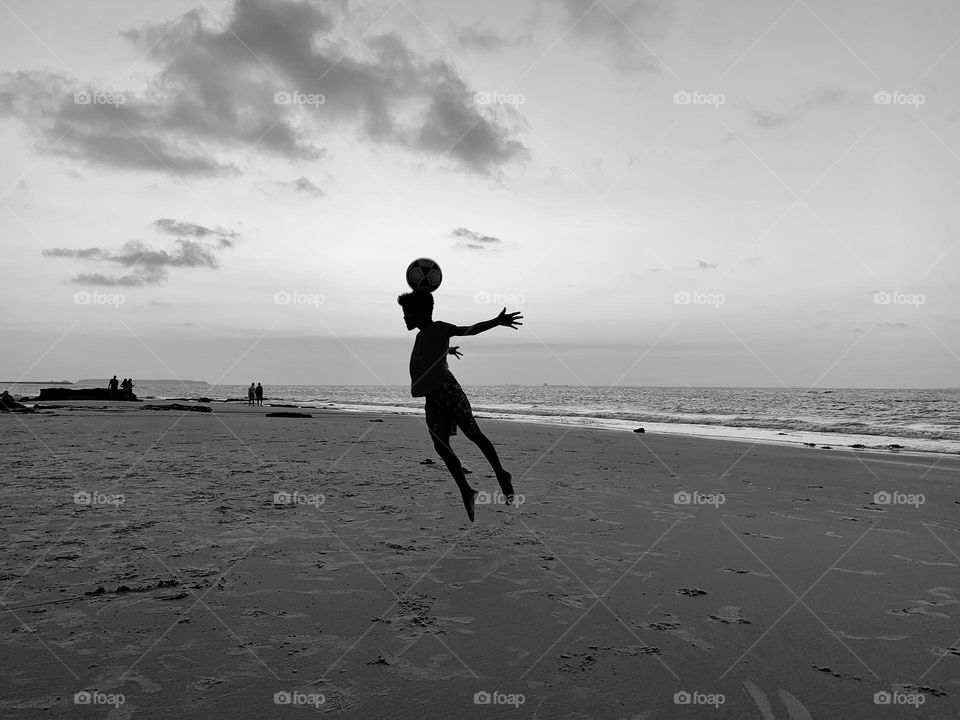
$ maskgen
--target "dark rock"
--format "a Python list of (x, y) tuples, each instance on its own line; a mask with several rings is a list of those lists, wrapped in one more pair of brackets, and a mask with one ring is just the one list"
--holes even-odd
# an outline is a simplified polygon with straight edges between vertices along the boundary
[(816, 447), (816, 444), (814, 443), (809, 443), (805, 442), (803, 443), (805, 446), (812, 447)]
[(144, 405), (139, 409), (146, 410), (175, 410), (208, 413), (212, 413), (212, 408), (205, 406), (186, 405), (179, 403), (173, 403), (168, 405)]
[(307, 413), (287, 412), (276, 412), (274, 413), (266, 413), (265, 416), (268, 417), (299, 418), (312, 418), (312, 415)]
[(902, 445), (896, 444), (892, 444), (888, 445), (888, 448), (893, 449), (902, 449), (903, 447)]
[(420, 464), (427, 465), (435, 464), (435, 461), (430, 458), (427, 458), (421, 462), (420, 463)]
[(633, 430), (634, 433), (645, 433), (645, 429), (642, 427), (640, 427)]
[(865, 448), (865, 445), (860, 443), (856, 443), (851, 445), (852, 448), (860, 449)]
[(209, 398), (203, 397), (199, 398), (196, 398), (195, 400), (196, 402), (209, 403), (213, 401)]
[(77, 400), (129, 401), (139, 401), (135, 394), (131, 394), (125, 398), (122, 391), (112, 391), (108, 388), (89, 388), (77, 389), (57, 387), (51, 388), (41, 388), (37, 400), (44, 401)]
[(369, 422), (383, 422), (383, 420), (379, 418), (373, 418), (375, 419), (370, 419)]

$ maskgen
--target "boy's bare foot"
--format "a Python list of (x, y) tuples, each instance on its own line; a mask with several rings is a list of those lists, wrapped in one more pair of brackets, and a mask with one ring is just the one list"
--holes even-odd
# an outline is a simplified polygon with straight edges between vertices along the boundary
[(471, 490), (466, 494), (462, 494), (462, 500), (471, 523), (475, 521), (475, 505), (476, 499), (479, 493), (475, 490)]
[(507, 505), (513, 504), (514, 500), (514, 490), (512, 484), (512, 477), (511, 473), (505, 471), (497, 477), (499, 483)]

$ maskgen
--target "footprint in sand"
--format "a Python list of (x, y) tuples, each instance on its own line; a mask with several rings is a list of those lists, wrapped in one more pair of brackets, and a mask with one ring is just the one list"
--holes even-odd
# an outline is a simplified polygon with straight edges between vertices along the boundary
[(742, 617), (740, 609), (735, 606), (725, 606), (715, 615), (712, 614), (707, 617), (712, 621), (726, 624), (751, 624), (751, 622)]
[(767, 535), (762, 533), (754, 532), (743, 532), (742, 534), (749, 536), (754, 536), (759, 537), (763, 539), (770, 540), (775, 540), (773, 539), (779, 540), (784, 538), (779, 536), (775, 536)]
[(707, 592), (697, 588), (681, 588), (676, 590), (677, 594), (689, 597), (695, 597), (708, 594)]

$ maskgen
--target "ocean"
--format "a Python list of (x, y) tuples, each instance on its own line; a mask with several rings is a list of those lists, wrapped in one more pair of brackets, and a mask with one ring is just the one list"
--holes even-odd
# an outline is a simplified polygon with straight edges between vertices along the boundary
[[(902, 450), (960, 454), (960, 389), (837, 389), (598, 387), (553, 385), (533, 386), (464, 386), (477, 417), (623, 430), (644, 427), (646, 431), (787, 443), (811, 443), (841, 447), (859, 444), (871, 449), (900, 445)], [(283, 404), (354, 411), (409, 414), (422, 412), (423, 398), (411, 398), (408, 386), (265, 385), (265, 404)], [(246, 386), (193, 384), (179, 386), (174, 382), (154, 385), (136, 383), (135, 392), (140, 399), (177, 399), (246, 400)], [(42, 385), (12, 385), (5, 387), (17, 398), (37, 395)]]

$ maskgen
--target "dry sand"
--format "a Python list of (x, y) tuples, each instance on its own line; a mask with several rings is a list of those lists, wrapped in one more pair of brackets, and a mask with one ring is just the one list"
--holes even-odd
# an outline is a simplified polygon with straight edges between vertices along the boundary
[[(276, 705), (276, 693), (292, 693), (328, 716), (351, 718), (947, 718), (960, 716), (960, 544), (958, 459), (791, 447), (480, 420), (525, 498), (520, 508), (479, 504), (476, 524), (468, 523), (453, 482), (433, 451), (421, 418), (313, 411), (310, 419), (266, 418), (271, 409), (214, 403), (215, 413), (145, 410), (134, 404), (62, 403), (49, 414), (0, 416), (2, 458), (1, 717), (274, 718), (315, 716), (312, 707)], [(478, 490), (495, 491), (496, 483), (480, 452), (460, 435), (453, 442)], [(923, 504), (877, 504), (878, 490), (912, 495), (922, 493)], [(677, 504), (681, 490), (716, 503)], [(90, 705), (75, 704), (75, 693), (97, 690)], [(277, 492), (298, 493), (298, 503), (276, 504)], [(476, 693), (496, 693), (490, 705), (475, 703)], [(76, 504), (78, 490), (92, 494), (92, 504)], [(890, 692), (891, 705), (875, 704), (877, 692)]]

